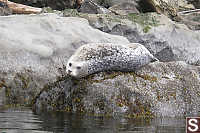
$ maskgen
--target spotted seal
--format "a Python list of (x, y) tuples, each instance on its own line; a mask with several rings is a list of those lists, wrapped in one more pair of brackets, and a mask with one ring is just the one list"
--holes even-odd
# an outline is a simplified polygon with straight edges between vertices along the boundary
[(91, 74), (103, 71), (121, 71), (125, 72), (130, 71), (134, 71), (145, 65), (150, 63), (151, 62), (157, 61), (157, 59), (142, 45), (138, 43), (121, 44), (105, 43), (91, 43), (82, 46), (75, 51), (75, 52), (69, 59), (67, 63), (66, 69), (68, 74), (74, 77), (79, 78), (84, 77)]

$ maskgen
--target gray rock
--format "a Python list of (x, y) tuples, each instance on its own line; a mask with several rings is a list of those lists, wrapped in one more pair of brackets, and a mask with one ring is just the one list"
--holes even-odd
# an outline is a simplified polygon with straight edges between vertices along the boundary
[[(190, 64), (195, 65), (200, 65), (200, 51), (199, 47), (200, 41), (200, 32), (198, 31), (194, 31), (189, 29), (186, 25), (172, 21), (168, 18), (166, 16), (162, 15), (161, 15), (152, 14), (158, 23), (157, 25), (153, 26), (150, 27), (148, 32), (142, 37), (144, 42), (147, 40), (149, 41), (149, 44), (145, 45), (149, 50), (153, 52), (156, 57), (160, 59), (162, 58), (162, 61), (184, 61)], [(149, 38), (148, 36), (155, 38), (156, 39)], [(155, 46), (155, 42), (161, 42), (156, 44)], [(163, 49), (160, 52), (159, 49)], [(163, 58), (163, 57), (167, 57), (168, 58)], [(161, 44), (164, 43), (165, 45)]]
[(136, 27), (124, 24), (116, 24), (108, 33), (115, 35), (118, 35), (126, 37), (130, 42), (139, 42), (143, 40), (142, 37), (139, 32), (137, 28)]
[(185, 0), (189, 2), (187, 3), (190, 3), (194, 5), (196, 9), (197, 8), (200, 8), (200, 1), (198, 0)]
[(123, 36), (127, 38), (131, 42), (138, 42), (142, 44), (156, 57), (161, 61), (184, 61), (190, 64), (196, 65), (200, 65), (200, 51), (199, 47), (200, 41), (200, 33), (197, 29), (197, 31), (190, 30), (186, 25), (172, 21), (168, 17), (154, 13), (148, 13), (146, 14), (132, 15), (124, 17), (116, 17), (111, 15), (103, 16), (94, 16), (96, 15), (85, 17), (89, 21), (90, 25), (100, 30), (111, 34)]
[(127, 116), (145, 116), (168, 117), (172, 117), (193, 115), (197, 115), (199, 112), (200, 97), (199, 93), (200, 89), (199, 71), (197, 67), (188, 65), (183, 62), (171, 62), (167, 63), (155, 62), (144, 67), (134, 73), (122, 73), (118, 72), (108, 73), (101, 73), (93, 75), (79, 81), (73, 79), (69, 77), (58, 82), (51, 84), (42, 91), (35, 101), (34, 109), (38, 112), (45, 110), (61, 110), (77, 112), (91, 113), (97, 115), (109, 115), (113, 116), (117, 114), (121, 114)]
[(136, 3), (134, 2), (122, 2), (124, 3), (120, 3), (113, 6), (108, 9), (110, 10), (116, 14), (121, 15), (128, 15), (130, 13), (139, 13), (139, 12), (136, 7)]
[(160, 40), (154, 36), (152, 35), (145, 35), (141, 37), (143, 38), (142, 39), (138, 41), (140, 43), (146, 47), (159, 61), (166, 62), (173, 61), (177, 60), (177, 58), (175, 54), (174, 54), (172, 49), (168, 43), (167, 41)]
[(116, 36), (105, 33), (93, 28), (89, 25), (88, 21), (82, 18), (69, 17), (67, 18), (59, 16), (55, 14), (42, 14), (40, 15), (17, 15), (2, 17), (0, 19), (0, 48), (0, 86), (5, 87), (6, 89), (7, 102), (14, 104), (31, 104), (31, 101), (36, 94), (38, 94), (45, 84), (55, 81), (57, 77), (64, 75), (64, 65), (75, 50), (82, 45), (86, 43), (99, 42), (124, 42), (130, 42), (125, 38), (120, 36)]
[(90, 0), (85, 0), (82, 4), (80, 8), (79, 7), (79, 11), (83, 13), (96, 14), (103, 14), (112, 13), (110, 11), (102, 6), (100, 6), (94, 2)]
[(200, 18), (200, 14), (197, 12), (193, 12), (189, 13), (188, 11), (188, 14), (186, 10), (186, 12), (184, 11), (181, 13), (180, 14), (182, 18), (181, 22), (186, 25), (187, 25), (188, 28), (192, 30), (200, 30), (200, 20), (199, 22)]
[(196, 65), (200, 65), (200, 46), (199, 48), (200, 40), (200, 33), (199, 31), (195, 31), (188, 29), (188, 27), (183, 24), (179, 24), (175, 22), (171, 21), (167, 18), (163, 16), (159, 18), (160, 22), (160, 25), (156, 27), (153, 27), (148, 34), (154, 35), (156, 38), (167, 42), (171, 48), (173, 52), (176, 57), (176, 60), (181, 60), (186, 62), (190, 64)]
[(122, 0), (124, 1), (120, 0), (93, 0), (94, 2), (98, 4), (107, 8), (111, 7), (118, 4), (125, 2), (136, 2), (134, 3), (138, 2), (137, 3), (141, 0)]
[[(168, 43), (168, 42), (162, 39), (157, 39), (154, 35), (150, 34), (148, 34), (148, 30), (149, 30), (153, 27), (155, 27), (159, 26), (160, 21), (155, 18), (156, 17), (151, 14), (145, 14), (147, 15), (141, 14), (137, 15), (129, 16), (125, 18), (120, 18), (119, 16), (111, 15), (98, 15), (92, 14), (94, 15), (85, 15), (88, 17), (83, 17), (89, 20), (90, 25), (104, 32), (106, 32), (110, 34), (123, 36), (127, 38), (130, 42), (134, 43), (137, 42), (142, 44), (157, 58), (161, 61), (173, 61), (177, 59), (175, 54), (173, 53), (172, 49)], [(147, 32), (147, 33), (144, 34), (144, 32)], [(152, 21), (154, 20), (155, 22)]]

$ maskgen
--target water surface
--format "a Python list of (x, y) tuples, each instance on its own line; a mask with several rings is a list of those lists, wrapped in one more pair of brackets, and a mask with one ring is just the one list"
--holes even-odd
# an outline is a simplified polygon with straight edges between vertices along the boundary
[(182, 118), (169, 118), (143, 119), (135, 119), (116, 117), (115, 118), (101, 117), (87, 116), (69, 113), (60, 112), (52, 113), (43, 112), (42, 114), (38, 115), (34, 114), (30, 109), (25, 109), (21, 110), (15, 109), (6, 110), (0, 111), (0, 133), (58, 133), (114, 133), (185, 133), (185, 120)]

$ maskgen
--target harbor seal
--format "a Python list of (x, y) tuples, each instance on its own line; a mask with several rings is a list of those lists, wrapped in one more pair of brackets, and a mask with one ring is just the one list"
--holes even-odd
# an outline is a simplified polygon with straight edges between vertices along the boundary
[(151, 62), (157, 61), (157, 59), (142, 45), (138, 43), (123, 44), (103, 43), (91, 43), (82, 46), (78, 48), (75, 52), (69, 59), (67, 63), (66, 70), (68, 74), (76, 78), (81, 78), (89, 75), (92, 74), (103, 71), (124, 71), (122, 72), (134, 71), (143, 66)]

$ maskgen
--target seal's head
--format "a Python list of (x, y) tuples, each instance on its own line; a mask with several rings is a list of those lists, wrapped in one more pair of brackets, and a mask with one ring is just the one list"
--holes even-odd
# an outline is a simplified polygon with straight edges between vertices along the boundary
[(82, 61), (78, 62), (80, 61), (75, 61), (69, 60), (67, 64), (67, 68), (66, 66), (67, 70), (67, 73), (72, 76), (76, 78), (80, 78), (86, 76), (84, 75), (88, 75), (88, 66), (86, 62)]

